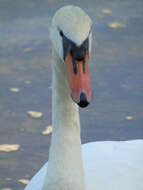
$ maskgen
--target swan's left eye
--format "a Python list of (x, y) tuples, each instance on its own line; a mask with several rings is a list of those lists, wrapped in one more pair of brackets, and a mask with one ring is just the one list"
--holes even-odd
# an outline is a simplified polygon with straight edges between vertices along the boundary
[(63, 35), (64, 35), (62, 30), (59, 31), (61, 37), (63, 37)]

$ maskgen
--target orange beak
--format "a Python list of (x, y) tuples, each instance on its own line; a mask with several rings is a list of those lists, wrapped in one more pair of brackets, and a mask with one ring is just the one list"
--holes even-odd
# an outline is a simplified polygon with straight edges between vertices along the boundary
[(74, 72), (73, 65), (73, 59), (71, 54), (70, 53), (66, 56), (65, 60), (67, 72), (69, 85), (71, 90), (71, 94), (73, 101), (77, 103), (80, 107), (85, 107), (90, 103), (92, 96), (91, 84), (90, 80), (90, 76), (88, 66), (88, 54), (86, 51), (85, 55), (84, 66), (82, 60), (80, 61), (76, 61), (77, 73)]

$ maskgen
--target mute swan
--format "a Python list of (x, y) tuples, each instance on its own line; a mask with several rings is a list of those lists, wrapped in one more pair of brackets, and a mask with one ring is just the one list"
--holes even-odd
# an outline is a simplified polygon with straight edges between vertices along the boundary
[(81, 146), (80, 133), (80, 127), (78, 105), (81, 107), (86, 107), (91, 100), (92, 96), (88, 66), (88, 56), (91, 50), (91, 40), (92, 36), (91, 29), (91, 20), (87, 14), (83, 10), (78, 7), (72, 6), (66, 6), (57, 11), (52, 21), (51, 32), (51, 37), (53, 48), (53, 52), (54, 62), (52, 66), (53, 73), (52, 84), (52, 109), (53, 113), (52, 118), (53, 130), (52, 139), (49, 157), (49, 160), (33, 178), (25, 189), (26, 190), (106, 190), (143, 190), (143, 140), (138, 140), (119, 142), (99, 142), (89, 143)]

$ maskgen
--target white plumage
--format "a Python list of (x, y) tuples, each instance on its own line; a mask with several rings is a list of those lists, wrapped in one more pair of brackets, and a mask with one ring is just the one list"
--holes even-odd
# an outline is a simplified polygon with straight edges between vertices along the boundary
[[(131, 141), (120, 141), (114, 142), (110, 141), (89, 143), (82, 145), (83, 162), (85, 173), (85, 178), (87, 190), (143, 190), (143, 140), (133, 140)], [(33, 178), (28, 186), (25, 190), (41, 190), (44, 182), (44, 179), (46, 175), (46, 171), (48, 163), (48, 161)]]

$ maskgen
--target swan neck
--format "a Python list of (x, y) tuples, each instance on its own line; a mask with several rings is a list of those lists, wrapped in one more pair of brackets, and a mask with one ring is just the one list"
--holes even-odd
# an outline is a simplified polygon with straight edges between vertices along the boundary
[(79, 113), (78, 106), (72, 101), (68, 87), (66, 76), (65, 66), (59, 58), (54, 54), (55, 63), (53, 63), (52, 94), (52, 121), (53, 129), (52, 140), (50, 149), (48, 165), (47, 170), (47, 174), (45, 184), (45, 190), (74, 190), (84, 190), (84, 175), (82, 162), (81, 149), (80, 130)]

